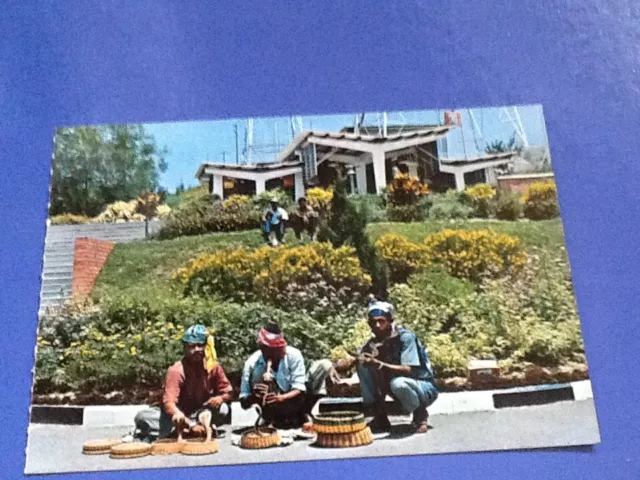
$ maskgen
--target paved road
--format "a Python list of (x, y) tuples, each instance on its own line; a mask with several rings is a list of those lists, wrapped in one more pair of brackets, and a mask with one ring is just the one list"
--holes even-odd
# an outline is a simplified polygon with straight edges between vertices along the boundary
[(74, 472), (237, 464), (384, 456), (532, 448), (588, 445), (600, 442), (593, 400), (564, 402), (544, 406), (513, 408), (494, 411), (451, 415), (437, 415), (430, 418), (430, 431), (425, 435), (413, 435), (401, 426), (409, 417), (393, 418), (394, 428), (393, 433), (376, 436), (376, 441), (369, 446), (343, 449), (324, 449), (313, 446), (312, 441), (298, 440), (294, 444), (267, 451), (246, 451), (232, 445), (230, 430), (221, 442), (219, 454), (202, 457), (188, 457), (180, 455), (160, 457), (151, 456), (128, 460), (113, 460), (106, 456), (85, 456), (80, 453), (83, 442), (89, 439), (118, 437), (126, 432), (126, 428), (92, 428), (77, 426), (32, 425), (29, 430), (26, 471), (30, 474), (41, 473)]

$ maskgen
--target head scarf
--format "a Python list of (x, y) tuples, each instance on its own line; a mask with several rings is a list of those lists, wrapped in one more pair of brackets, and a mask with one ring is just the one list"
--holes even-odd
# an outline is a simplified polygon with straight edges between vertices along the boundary
[(368, 309), (368, 317), (371, 318), (381, 316), (385, 317), (392, 322), (393, 318), (393, 305), (387, 302), (379, 301), (375, 301), (370, 303)]
[(209, 373), (217, 364), (217, 353), (215, 349), (214, 339), (213, 335), (215, 330), (208, 331), (204, 325), (198, 324), (188, 328), (184, 334), (183, 339), (184, 342), (190, 344), (206, 344), (205, 351), (205, 367)]
[(259, 332), (257, 341), (259, 345), (265, 346), (271, 348), (281, 348), (287, 346), (283, 333), (274, 333), (267, 331), (264, 327)]

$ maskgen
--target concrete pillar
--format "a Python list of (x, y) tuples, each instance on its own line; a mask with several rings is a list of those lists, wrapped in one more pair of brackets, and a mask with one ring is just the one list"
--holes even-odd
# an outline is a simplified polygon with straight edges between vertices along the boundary
[(376, 193), (380, 193), (380, 191), (386, 189), (387, 186), (386, 177), (385, 152), (381, 150), (377, 150), (372, 153), (373, 162), (374, 174), (376, 189)]
[(296, 201), (300, 198), (304, 197), (305, 195), (305, 189), (302, 172), (301, 172), (294, 174), (294, 194)]
[(265, 180), (262, 178), (258, 178), (255, 180), (256, 190), (256, 195), (259, 195), (265, 191)]
[(459, 192), (464, 190), (465, 188), (464, 173), (462, 172), (456, 172), (455, 174), (455, 178), (456, 188)]
[(494, 168), (492, 167), (487, 167), (485, 170), (485, 177), (486, 183), (492, 185), (496, 185), (497, 181)]
[(407, 164), (408, 169), (408, 173), (410, 177), (418, 177), (418, 167), (417, 163), (414, 163), (412, 162)]
[(219, 195), (220, 199), (224, 199), (223, 177), (224, 176), (218, 175), (213, 175), (213, 192), (211, 192), (215, 195)]
[(358, 193), (363, 194), (367, 194), (367, 184), (366, 165), (362, 164), (355, 167), (356, 175), (356, 181), (357, 189)]

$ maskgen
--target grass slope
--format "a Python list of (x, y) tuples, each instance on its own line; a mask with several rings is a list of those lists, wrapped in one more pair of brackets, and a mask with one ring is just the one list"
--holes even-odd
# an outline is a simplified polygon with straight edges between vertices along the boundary
[[(161, 241), (153, 240), (116, 245), (99, 277), (93, 294), (94, 298), (117, 295), (121, 293), (150, 298), (156, 298), (167, 295), (173, 295), (171, 277), (172, 273), (194, 256), (224, 248), (238, 248), (244, 246), (254, 248), (264, 245), (259, 229), (241, 232), (208, 234)], [(369, 225), (369, 233), (373, 241), (384, 234), (393, 232), (407, 236), (411, 241), (420, 242), (427, 235), (447, 228), (472, 230), (488, 228), (520, 237), (525, 247), (539, 247), (551, 252), (558, 251), (565, 243), (560, 219), (533, 222), (525, 221), (517, 222), (476, 220), (444, 221), (428, 221), (420, 223), (378, 223)], [(290, 242), (295, 239), (289, 231), (286, 240)]]

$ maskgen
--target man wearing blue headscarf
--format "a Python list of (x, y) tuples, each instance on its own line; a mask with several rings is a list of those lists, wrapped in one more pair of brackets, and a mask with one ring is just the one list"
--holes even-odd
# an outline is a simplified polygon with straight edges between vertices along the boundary
[(390, 426), (385, 404), (385, 396), (389, 395), (401, 405), (405, 413), (413, 413), (413, 424), (418, 433), (426, 433), (428, 428), (427, 423), (428, 415), (427, 408), (436, 400), (438, 393), (435, 383), (435, 376), (426, 349), (414, 333), (405, 328), (395, 324), (393, 314), (393, 307), (389, 302), (375, 301), (368, 306), (368, 323), (373, 335), (359, 351), (360, 356), (358, 360), (349, 361), (350, 365), (355, 363), (360, 383), (360, 388), (365, 410), (374, 414), (370, 425), (373, 431), (389, 430)]
[(136, 417), (135, 422), (139, 437), (148, 441), (158, 438), (162, 439), (170, 436), (174, 429), (174, 425), (185, 425), (191, 431), (196, 432), (197, 420), (202, 410), (210, 410), (212, 419), (211, 423), (213, 428), (222, 424), (229, 414), (228, 402), (232, 401), (232, 387), (216, 357), (213, 336), (204, 325), (195, 325), (187, 329), (183, 337), (184, 355), (182, 359), (170, 367), (165, 380), (162, 406), (140, 411)]

